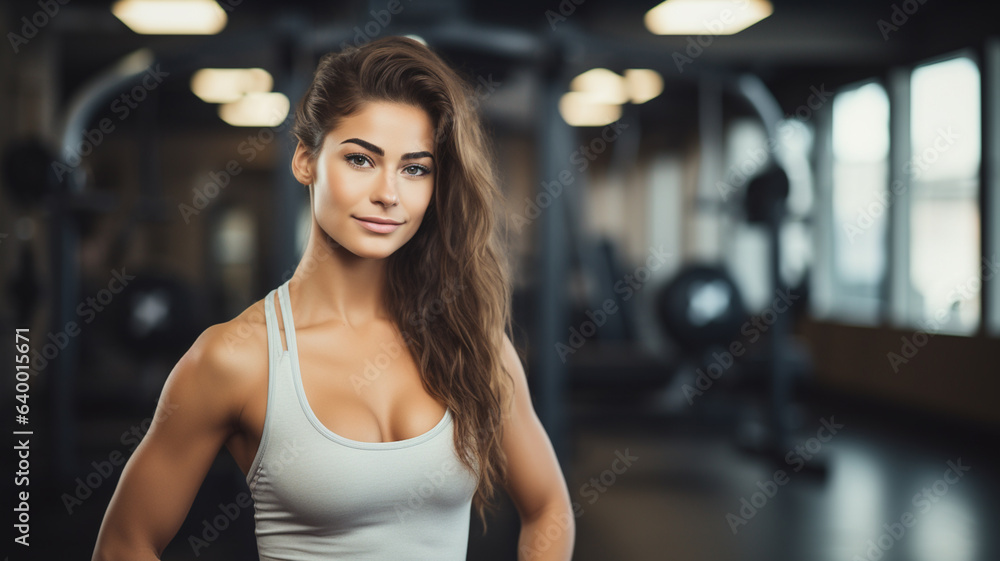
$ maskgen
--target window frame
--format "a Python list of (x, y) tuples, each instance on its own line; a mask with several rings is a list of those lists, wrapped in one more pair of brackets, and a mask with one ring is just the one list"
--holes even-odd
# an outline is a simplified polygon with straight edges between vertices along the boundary
[[(888, 80), (890, 87), (890, 185), (895, 185), (897, 180), (902, 182), (901, 194), (895, 195), (890, 215), (889, 260), (889, 274), (887, 279), (886, 292), (888, 307), (886, 318), (891, 327), (907, 330), (920, 330), (924, 321), (915, 318), (911, 296), (910, 214), (912, 207), (912, 184), (904, 169), (913, 157), (911, 137), (912, 95), (912, 80), (914, 72), (919, 68), (959, 58), (968, 58), (979, 70), (981, 90), (980, 100), (981, 144), (987, 134), (983, 116), (986, 97), (981, 94), (985, 80), (982, 59), (973, 47), (966, 47), (921, 60), (917, 63), (891, 69)], [(978, 177), (978, 203), (980, 219), (980, 256), (985, 255), (986, 224), (994, 218), (988, 215), (983, 203), (984, 177), (982, 168), (986, 153), (981, 153)], [(984, 306), (984, 285), (980, 290), (980, 304), (979, 323), (969, 333), (943, 332), (955, 336), (974, 336), (983, 332), (987, 311)]]
[[(837, 90), (836, 95), (873, 83), (882, 85), (889, 99), (889, 170), (886, 188), (893, 198), (889, 207), (886, 243), (887, 267), (882, 281), (879, 310), (873, 315), (846, 293), (835, 269), (835, 228), (833, 202), (833, 103), (817, 114), (817, 130), (814, 154), (817, 194), (815, 210), (816, 236), (814, 243), (818, 256), (814, 261), (812, 312), (815, 317), (842, 324), (887, 327), (906, 330), (921, 329), (922, 320), (915, 318), (910, 301), (910, 216), (912, 205), (912, 182), (903, 170), (912, 157), (911, 128), (911, 109), (912, 77), (917, 68), (962, 57), (969, 58), (978, 69), (980, 76), (981, 154), (978, 178), (978, 202), (980, 218), (980, 261), (1000, 258), (1000, 37), (992, 37), (980, 46), (957, 49), (910, 64), (890, 68), (885, 74), (845, 85)], [(979, 324), (972, 332), (953, 335), (1000, 337), (1000, 273), (989, 275), (988, 269), (981, 280)], [(899, 193), (892, 193), (892, 185), (898, 185)], [(846, 307), (851, 308), (850, 313), (841, 313)]]

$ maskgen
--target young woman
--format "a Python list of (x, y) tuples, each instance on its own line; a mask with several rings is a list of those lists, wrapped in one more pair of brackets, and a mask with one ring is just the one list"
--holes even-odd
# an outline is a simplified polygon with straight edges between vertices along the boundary
[(233, 320), (207, 328), (178, 363), (166, 381), (151, 429), (126, 464), (97, 538), (94, 560), (155, 560), (177, 532), (212, 462), (224, 444), (244, 473), (253, 498), (258, 550), (262, 560), (392, 559), (465, 560), (471, 509), (484, 519), (502, 485), (521, 515), (520, 558), (564, 561), (571, 558), (575, 529), (568, 491), (549, 440), (532, 407), (522, 363), (511, 341), (509, 275), (497, 226), (498, 192), (487, 142), (467, 84), (426, 46), (407, 38), (390, 37), (323, 57), (295, 116), (292, 174), (309, 189), (313, 221), (305, 252), (292, 277)]

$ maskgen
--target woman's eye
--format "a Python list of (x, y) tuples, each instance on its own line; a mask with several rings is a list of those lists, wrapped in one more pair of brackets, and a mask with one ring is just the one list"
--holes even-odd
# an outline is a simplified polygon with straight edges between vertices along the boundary
[(368, 159), (364, 155), (356, 154), (351, 154), (346, 156), (346, 160), (352, 165), (356, 167), (364, 167), (368, 163)]
[(423, 166), (417, 165), (411, 165), (404, 168), (404, 172), (409, 175), (419, 176), (428, 173), (428, 169)]

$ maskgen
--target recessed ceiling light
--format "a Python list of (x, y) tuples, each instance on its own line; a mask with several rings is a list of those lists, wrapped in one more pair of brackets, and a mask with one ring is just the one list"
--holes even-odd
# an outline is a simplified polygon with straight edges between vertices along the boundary
[(262, 92), (247, 93), (237, 101), (221, 104), (219, 108), (219, 116), (227, 123), (233, 126), (252, 127), (272, 127), (281, 124), (287, 116), (290, 108), (290, 102), (284, 94), (276, 92), (260, 93)]
[(620, 119), (622, 112), (621, 104), (607, 103), (586, 92), (569, 91), (562, 96), (559, 103), (559, 111), (564, 120), (571, 126), (603, 126)]
[(203, 68), (194, 73), (191, 80), (191, 90), (201, 99), (210, 103), (223, 103), (239, 100), (244, 94), (258, 92), (270, 92), (273, 86), (273, 78), (266, 70), (259, 68)]
[(590, 98), (608, 104), (620, 104), (626, 102), (629, 98), (624, 78), (612, 71), (604, 68), (594, 68), (575, 77), (570, 83), (570, 89), (575, 92), (583, 92), (589, 94)]
[(640, 104), (656, 97), (662, 93), (664, 87), (664, 83), (660, 74), (654, 70), (650, 69), (626, 69), (624, 76), (625, 83), (632, 103)]
[(771, 15), (773, 8), (769, 0), (666, 0), (647, 12), (644, 19), (646, 27), (653, 33), (663, 35), (732, 35)]
[(184, 34), (199, 35), (216, 34), (224, 28), (227, 22), (225, 11), (213, 0), (119, 0), (112, 7), (112, 13), (132, 30), (140, 34)]

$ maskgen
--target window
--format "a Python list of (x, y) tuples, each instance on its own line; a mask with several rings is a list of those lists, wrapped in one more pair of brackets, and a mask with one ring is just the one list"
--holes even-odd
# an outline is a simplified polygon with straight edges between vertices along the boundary
[(832, 248), (833, 300), (838, 304), (830, 310), (837, 318), (857, 323), (876, 324), (880, 319), (882, 304), (882, 286), (887, 270), (887, 230), (890, 200), (888, 187), (889, 167), (889, 101), (884, 87), (877, 83), (868, 83), (839, 93), (834, 98), (832, 124)]
[(980, 73), (975, 63), (966, 56), (917, 67), (911, 77), (911, 158), (902, 172), (908, 176), (910, 185), (908, 316), (912, 325), (929, 331), (970, 334), (979, 327), (981, 303), (981, 231), (978, 193), (981, 152), (981, 120)]
[(232, 207), (222, 212), (214, 226), (213, 243), (214, 262), (218, 264), (225, 317), (232, 317), (244, 309), (253, 299), (253, 282), (256, 272), (256, 248), (257, 224), (253, 213), (243, 207)]
[[(1000, 211), (1000, 196), (993, 194), (991, 209), (981, 208), (981, 189), (995, 193), (1000, 182), (984, 185), (981, 169), (1000, 169), (1000, 148), (983, 156), (983, 104), (1000, 102), (982, 98), (982, 80), (988, 79), (989, 92), (1000, 86), (1000, 39), (988, 45), (983, 71), (974, 57), (961, 53), (916, 66), (912, 70), (895, 69), (887, 75), (886, 87), (874, 81), (838, 91), (829, 111), (820, 113), (820, 130), (825, 133), (817, 137), (818, 213), (814, 213), (816, 258), (814, 266), (812, 312), (818, 317), (858, 324), (881, 325), (969, 336), (983, 329), (990, 334), (1000, 333), (1000, 293), (984, 313), (984, 291), (1000, 290), (1000, 278), (993, 273), (997, 254), (983, 255), (985, 235), (1000, 247), (1000, 229), (990, 217)], [(1000, 111), (990, 119), (988, 133), (1000, 132)]]

